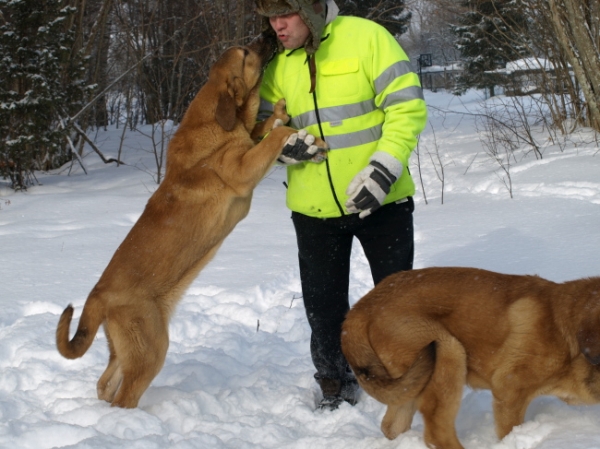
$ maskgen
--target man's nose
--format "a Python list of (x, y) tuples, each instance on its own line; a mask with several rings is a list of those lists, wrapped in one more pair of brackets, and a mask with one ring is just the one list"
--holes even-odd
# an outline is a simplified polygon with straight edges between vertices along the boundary
[(272, 19), (271, 17), (271, 24), (272, 26), (275, 31), (280, 31), (284, 29), (285, 27), (285, 20), (284, 20), (281, 18), (277, 17), (273, 17)]

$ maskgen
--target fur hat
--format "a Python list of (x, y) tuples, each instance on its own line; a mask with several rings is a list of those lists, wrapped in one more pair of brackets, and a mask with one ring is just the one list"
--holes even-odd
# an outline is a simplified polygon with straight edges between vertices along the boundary
[[(269, 17), (294, 13), (298, 13), (301, 18), (310, 30), (310, 34), (304, 45), (307, 54), (314, 54), (320, 45), (321, 35), (326, 23), (326, 17), (327, 13), (326, 4), (326, 0), (256, 0), (257, 13), (265, 17), (264, 26), (270, 28)], [(283, 47), (280, 42), (277, 42), (281, 51)]]

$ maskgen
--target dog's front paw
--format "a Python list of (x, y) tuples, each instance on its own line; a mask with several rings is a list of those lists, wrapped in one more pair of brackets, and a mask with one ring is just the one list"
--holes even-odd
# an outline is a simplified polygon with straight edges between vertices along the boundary
[(317, 147), (317, 151), (314, 156), (310, 159), (309, 160), (310, 162), (319, 163), (323, 162), (327, 157), (328, 148), (323, 148)]
[(276, 119), (281, 120), (283, 124), (287, 124), (290, 120), (290, 116), (287, 114), (286, 107), (286, 100), (282, 98), (275, 104), (274, 109), (273, 115)]

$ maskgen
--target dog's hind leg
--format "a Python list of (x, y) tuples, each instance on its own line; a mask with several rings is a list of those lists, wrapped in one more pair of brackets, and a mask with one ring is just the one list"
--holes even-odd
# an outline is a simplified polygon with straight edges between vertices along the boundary
[(390, 439), (394, 439), (400, 434), (410, 429), (413, 417), (417, 407), (417, 400), (426, 386), (434, 370), (435, 350), (434, 344), (429, 344), (420, 351), (416, 359), (410, 367), (400, 378), (392, 380), (388, 382), (389, 387), (393, 385), (392, 389), (387, 391), (386, 399), (386, 403), (388, 407), (381, 424), (381, 429), (385, 436)]
[(112, 402), (115, 396), (116, 392), (120, 385), (123, 377), (118, 358), (117, 358), (111, 338), (105, 324), (105, 333), (107, 337), (109, 350), (109, 364), (97, 383), (97, 394), (99, 399), (104, 400), (108, 402)]
[(512, 431), (513, 427), (522, 424), (525, 418), (526, 411), (531, 399), (534, 395), (522, 390), (508, 388), (503, 391), (503, 397), (499, 398), (494, 394), (493, 406), (496, 432), (499, 439), (503, 438)]
[(430, 380), (418, 401), (419, 407), (424, 419), (425, 429), (425, 442), (429, 447), (443, 449), (464, 449), (457, 437), (455, 426), (455, 420), (461, 404), (463, 387), (466, 381), (467, 367), (467, 356), (464, 348), (458, 340), (447, 332), (436, 341), (436, 355), (435, 368)]
[(130, 306), (118, 308), (110, 313), (115, 317), (114, 321), (109, 318), (107, 326), (113, 342), (119, 365), (117, 371), (122, 371), (122, 381), (111, 405), (126, 408), (135, 408), (143, 394), (162, 367), (165, 359), (168, 347), (168, 323), (164, 321), (158, 309), (147, 304), (140, 310)]
[(413, 417), (416, 410), (416, 401), (409, 401), (400, 405), (388, 404), (387, 409), (381, 424), (381, 430), (387, 438), (391, 440), (410, 429)]

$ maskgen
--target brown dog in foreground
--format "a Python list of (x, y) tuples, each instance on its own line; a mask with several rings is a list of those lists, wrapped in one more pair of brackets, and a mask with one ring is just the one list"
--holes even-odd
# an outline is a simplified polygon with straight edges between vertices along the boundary
[(507, 275), (478, 269), (445, 267), (401, 272), (387, 277), (350, 310), (343, 325), (342, 349), (362, 388), (377, 400), (388, 406), (380, 427), (387, 438), (393, 439), (410, 427), (416, 409), (423, 414), (426, 445), (438, 449), (462, 449), (454, 425), (461, 401), (463, 384), (478, 389), (490, 389), (494, 397), (493, 408), (498, 438), (502, 438), (523, 421), (528, 404), (539, 395), (554, 395), (570, 404), (592, 404), (600, 402), (600, 278), (582, 279), (559, 284), (534, 276)]
[(190, 105), (168, 147), (165, 178), (149, 200), (143, 213), (120, 246), (87, 299), (74, 337), (69, 342), (69, 328), (73, 313), (72, 306), (67, 307), (60, 318), (56, 334), (58, 351), (66, 358), (80, 358), (91, 345), (100, 325), (104, 324), (110, 354), (108, 366), (97, 383), (98, 397), (120, 407), (133, 408), (163, 366), (168, 346), (168, 328), (169, 318), (186, 288), (215, 254), (226, 237), (248, 213), (253, 190), (277, 159), (287, 139), (298, 131), (282, 126), (275, 128), (257, 145), (254, 140), (272, 129), (276, 119), (288, 122), (283, 100), (276, 106), (275, 114), (263, 123), (255, 127), (259, 103), (259, 91), (262, 69), (275, 49), (274, 44), (258, 39), (250, 46), (229, 48), (211, 68), (209, 78)]

